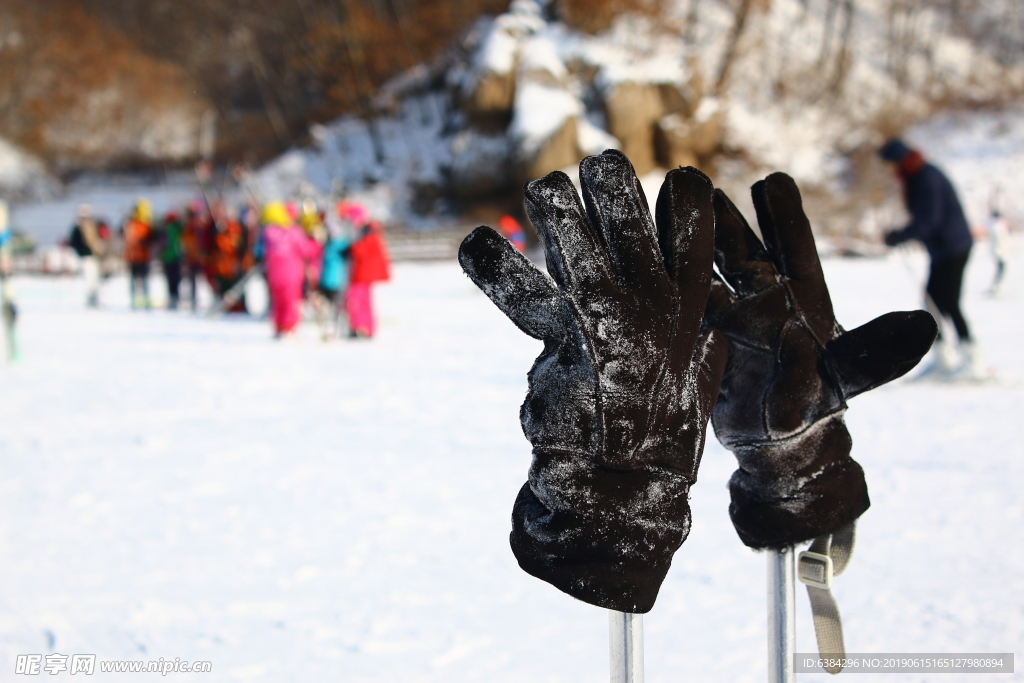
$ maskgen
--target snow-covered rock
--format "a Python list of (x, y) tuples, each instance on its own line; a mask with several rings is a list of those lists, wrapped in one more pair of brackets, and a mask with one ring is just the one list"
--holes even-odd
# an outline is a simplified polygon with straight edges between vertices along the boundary
[(0, 197), (43, 197), (53, 194), (57, 189), (59, 184), (46, 170), (41, 160), (0, 137)]
[(489, 135), (469, 129), (457, 133), (451, 145), (451, 161), (446, 170), (448, 187), (453, 194), (461, 198), (486, 197), (505, 189), (512, 180), (511, 155), (512, 151), (508, 139), (505, 135)]
[[(423, 203), (420, 187), (439, 197), (456, 196), (463, 205), (477, 193), (482, 200), (504, 191), (512, 197), (521, 182), (612, 146), (624, 150), (641, 174), (680, 164), (698, 164), (731, 192), (742, 196), (752, 181), (774, 170), (785, 171), (819, 198), (820, 222), (830, 232), (858, 225), (872, 196), (863, 179), (877, 176), (882, 166), (870, 168), (873, 151), (885, 138), (927, 118), (950, 101), (1001, 102), (1011, 93), (1024, 91), (1024, 63), (999, 58), (971, 27), (954, 25), (940, 8), (917, 3), (896, 7), (885, 0), (833, 3), (822, 0), (780, 0), (754, 4), (740, 34), (735, 34), (736, 7), (726, 0), (673, 0), (660, 4), (660, 16), (622, 14), (596, 35), (563, 24), (547, 1), (516, 0), (505, 14), (478, 21), (463, 41), (433, 64), (421, 66), (384, 87), (388, 103), (372, 123), (347, 117), (324, 127), (330, 135), (318, 137), (316, 155), (304, 150), (307, 178), (326, 190), (338, 176), (350, 190), (382, 182), (393, 186), (400, 216), (416, 224), (422, 206), (444, 209), (445, 201)], [(1009, 6), (1002, 0), (978, 8), (971, 21), (1000, 16)]]

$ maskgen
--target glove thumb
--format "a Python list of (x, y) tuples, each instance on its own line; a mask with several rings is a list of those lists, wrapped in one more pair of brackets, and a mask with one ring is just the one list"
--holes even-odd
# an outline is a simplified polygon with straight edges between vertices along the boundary
[(848, 398), (877, 387), (905, 374), (913, 368), (928, 351), (937, 335), (938, 329), (934, 318), (925, 311), (893, 312), (881, 316), (853, 330), (846, 332), (828, 343), (826, 351), (837, 374), (844, 396)]

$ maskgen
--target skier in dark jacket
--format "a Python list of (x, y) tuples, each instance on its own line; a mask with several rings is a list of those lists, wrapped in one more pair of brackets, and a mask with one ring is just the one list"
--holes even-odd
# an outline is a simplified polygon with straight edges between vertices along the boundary
[(77, 212), (77, 221), (72, 227), (68, 241), (70, 247), (74, 250), (81, 260), (82, 270), (86, 280), (87, 302), (88, 307), (95, 308), (99, 306), (99, 292), (101, 276), (100, 262), (106, 251), (106, 242), (100, 233), (99, 226), (92, 214), (91, 207), (84, 203), (79, 205)]
[[(879, 150), (879, 157), (896, 166), (896, 171), (903, 184), (905, 205), (911, 216), (910, 223), (901, 229), (891, 231), (885, 235), (885, 243), (891, 247), (910, 240), (917, 240), (925, 246), (931, 260), (926, 292), (926, 304), (940, 325), (940, 343), (936, 345), (936, 359), (923, 373), (935, 379), (983, 379), (987, 372), (979, 350), (973, 339), (960, 307), (963, 276), (973, 242), (969, 226), (956, 193), (949, 179), (935, 166), (925, 161), (921, 153), (907, 146), (902, 140), (892, 139)], [(943, 317), (951, 321), (959, 341), (959, 355), (955, 352), (947, 339), (943, 339), (941, 333)]]

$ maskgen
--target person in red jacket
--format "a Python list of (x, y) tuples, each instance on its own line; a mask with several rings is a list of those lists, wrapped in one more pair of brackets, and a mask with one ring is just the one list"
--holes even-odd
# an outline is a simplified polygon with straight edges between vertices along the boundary
[(499, 229), (502, 235), (508, 239), (518, 251), (524, 252), (526, 247), (524, 230), (519, 222), (512, 216), (508, 214), (504, 214), (499, 218), (498, 223)]
[(351, 329), (350, 338), (371, 338), (375, 331), (375, 320), (371, 296), (371, 285), (376, 282), (386, 281), (390, 279), (389, 271), (390, 265), (380, 225), (374, 221), (369, 221), (357, 234), (356, 240), (350, 248), (351, 268), (350, 283), (346, 295), (345, 305), (349, 316)]
[[(243, 260), (245, 253), (245, 240), (246, 230), (240, 221), (230, 215), (225, 206), (221, 205), (214, 209), (219, 212), (214, 226), (209, 257), (209, 268), (214, 283), (217, 297), (222, 298), (236, 284), (243, 274)], [(244, 293), (227, 309), (231, 312), (246, 312)]]
[(213, 230), (213, 223), (212, 218), (204, 200), (197, 199), (191, 202), (187, 209), (182, 235), (183, 259), (183, 276), (189, 286), (191, 308), (194, 313), (197, 309), (197, 277), (204, 272)]

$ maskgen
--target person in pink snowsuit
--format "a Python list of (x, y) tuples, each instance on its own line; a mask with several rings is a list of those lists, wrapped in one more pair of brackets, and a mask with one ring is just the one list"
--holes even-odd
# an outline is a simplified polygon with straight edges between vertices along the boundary
[(270, 295), (271, 315), (277, 337), (293, 333), (301, 319), (301, 304), (303, 293), (303, 284), (307, 277), (307, 267), (312, 267), (317, 263), (320, 249), (316, 241), (310, 238), (300, 229), (296, 227), (285, 205), (273, 201), (265, 206), (261, 215), (261, 221), (265, 226), (263, 235), (264, 249), (264, 266)]

